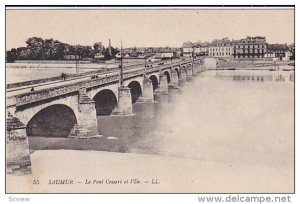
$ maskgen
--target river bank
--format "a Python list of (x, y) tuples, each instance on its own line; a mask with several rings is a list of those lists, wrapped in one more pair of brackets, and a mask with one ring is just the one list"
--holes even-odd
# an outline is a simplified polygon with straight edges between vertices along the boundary
[[(213, 193), (217, 192), (236, 193), (256, 192), (273, 193), (285, 193), (293, 191), (293, 172), (284, 167), (278, 168), (243, 165), (227, 162), (204, 161), (187, 158), (141, 154), (127, 154), (96, 151), (54, 150), (34, 152), (31, 156), (33, 171), (31, 175), (21, 176), (7, 176), (7, 193), (69, 193), (114, 193), (118, 192), (129, 193), (166, 193), (170, 192), (175, 193)], [(61, 184), (63, 180), (73, 181), (73, 184)], [(140, 183), (131, 183), (131, 179), (138, 179)], [(39, 181), (38, 185), (33, 184), (34, 180)], [(117, 183), (111, 183), (114, 181), (120, 181)]]

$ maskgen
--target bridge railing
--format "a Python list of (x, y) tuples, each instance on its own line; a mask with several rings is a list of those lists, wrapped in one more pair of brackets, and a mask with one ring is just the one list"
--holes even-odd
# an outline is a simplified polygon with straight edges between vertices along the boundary
[[(119, 75), (117, 74), (110, 74), (110, 76), (104, 76), (94, 79), (87, 80), (78, 82), (75, 82), (65, 85), (54, 87), (49, 88), (21, 94), (8, 98), (8, 101), (11, 101), (10, 106), (12, 102), (15, 102), (14, 106), (15, 105), (19, 106), (34, 102), (40, 101), (43, 100), (50, 98), (57, 97), (63, 95), (70, 94), (74, 92), (78, 92), (80, 88), (84, 87), (88, 88), (113, 82), (118, 82), (119, 80)], [(11, 99), (15, 97), (15, 100)]]

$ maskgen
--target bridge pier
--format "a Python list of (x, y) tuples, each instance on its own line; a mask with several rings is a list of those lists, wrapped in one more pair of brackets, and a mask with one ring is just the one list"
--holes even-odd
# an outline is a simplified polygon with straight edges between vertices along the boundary
[(205, 69), (204, 64), (201, 64), (199, 61), (199, 65), (198, 72), (200, 73), (206, 70), (204, 70), (204, 67)]
[(138, 98), (137, 102), (144, 103), (150, 103), (154, 102), (154, 98), (153, 91), (152, 81), (148, 78), (145, 75), (143, 82), (143, 92), (142, 96)]
[(186, 82), (187, 78), (186, 73), (183, 67), (180, 71), (179, 82), (182, 82), (180, 83), (185, 82)]
[(198, 71), (199, 65), (200, 64), (194, 63), (192, 67), (192, 74), (193, 76), (197, 76), (198, 75)]
[(172, 85), (173, 87), (177, 87), (179, 85), (179, 81), (177, 72), (174, 70), (172, 71), (171, 72), (171, 79)]
[(206, 71), (207, 69), (207, 68), (205, 64), (200, 65), (202, 66), (202, 72)]
[(129, 116), (133, 115), (132, 102), (130, 88), (129, 88), (125, 86), (121, 85), (118, 89), (118, 104), (117, 108), (113, 110), (111, 115), (128, 116)]
[(72, 138), (81, 139), (97, 138), (101, 137), (98, 132), (97, 117), (96, 113), (95, 102), (89, 98), (86, 94), (86, 88), (82, 88), (79, 90), (78, 101), (79, 99), (78, 107), (77, 124), (75, 124), (70, 133), (68, 137)]
[(26, 126), (17, 118), (8, 113), (7, 119), (6, 122), (7, 125), (6, 130), (6, 173), (9, 174), (19, 175), (30, 174), (31, 172), (31, 164), (29, 148), (28, 138), (26, 134)]
[(187, 70), (187, 76), (186, 77), (188, 81), (192, 80), (192, 67), (188, 67)]
[(163, 94), (168, 94), (168, 85), (167, 76), (165, 75), (161, 75), (160, 77), (160, 81), (158, 89), (158, 93)]

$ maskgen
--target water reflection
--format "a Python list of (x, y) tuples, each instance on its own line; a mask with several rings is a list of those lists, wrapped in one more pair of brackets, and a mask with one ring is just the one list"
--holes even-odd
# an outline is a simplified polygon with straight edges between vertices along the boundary
[(225, 79), (239, 81), (254, 81), (258, 82), (271, 81), (279, 81), (283, 82), (287, 80), (292, 81), (294, 81), (294, 70), (289, 68), (281, 68), (283, 69), (273, 70), (274, 69), (266, 70), (233, 70), (235, 71), (227, 70), (220, 70), (216, 71), (216, 77), (221, 79)]
[[(6, 71), (6, 83), (8, 84), (26, 81), (33, 80), (49, 78), (53, 77), (57, 77), (61, 75), (61, 73), (72, 74), (76, 74), (76, 69), (70, 68), (52, 68), (48, 69), (44, 68), (7, 68)], [(80, 69), (80, 73), (92, 71), (94, 71), (97, 69)]]

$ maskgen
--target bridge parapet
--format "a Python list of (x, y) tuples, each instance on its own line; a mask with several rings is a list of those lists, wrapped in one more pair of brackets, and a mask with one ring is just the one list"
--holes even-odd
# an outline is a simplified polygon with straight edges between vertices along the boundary
[(139, 76), (144, 74), (144, 69), (142, 69), (132, 72), (124, 73), (124, 79), (133, 78), (131, 77)]
[(50, 98), (57, 97), (63, 95), (68, 94), (79, 91), (80, 88), (84, 87), (88, 88), (96, 86), (102, 85), (113, 82), (117, 82), (119, 79), (119, 77), (116, 73), (115, 75), (109, 76), (105, 76), (101, 78), (93, 79), (91, 79), (84, 81), (73, 83), (66, 85), (51, 88), (40, 90), (35, 91), (17, 95), (10, 98), (9, 97), (7, 101), (9, 101), (8, 105), (13, 106), (19, 106), (43, 100)]

